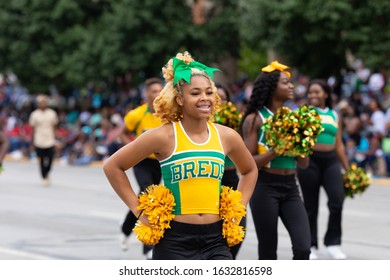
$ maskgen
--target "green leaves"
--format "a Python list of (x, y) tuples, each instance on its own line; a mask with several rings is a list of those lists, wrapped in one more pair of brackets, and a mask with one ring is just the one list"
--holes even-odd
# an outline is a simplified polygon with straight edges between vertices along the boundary
[(390, 68), (390, 51), (388, 47), (390, 43), (390, 2), (382, 0), (369, 1), (365, 0), (331, 0), (327, 1), (317, 0), (286, 0), (274, 1), (260, 0), (256, 1), (244, 0), (240, 3), (245, 12), (241, 17), (240, 33), (243, 39), (252, 47), (260, 46), (264, 49), (273, 49), (282, 57), (284, 62), (312, 77), (325, 78), (333, 74), (338, 74), (341, 69), (347, 67), (346, 54), (349, 49), (354, 56), (363, 60), (366, 66), (372, 68)]
[(197, 60), (213, 63), (226, 56), (237, 56), (239, 48), (238, 31), (234, 22), (237, 16), (234, 12), (236, 6), (235, 1), (213, 1), (213, 6), (207, 16), (207, 22), (200, 26), (193, 26), (191, 6), (185, 1), (146, 0), (143, 1), (125, 0), (112, 1), (108, 0), (93, 1), (89, 0), (38, 0), (28, 1), (18, 0), (12, 1), (0, 0), (0, 53), (7, 54), (0, 56), (0, 72), (12, 69), (24, 85), (32, 91), (46, 91), (53, 82), (65, 95), (67, 90), (82, 86), (91, 81), (106, 81), (130, 72), (135, 83), (147, 76), (159, 75), (164, 64), (179, 51), (189, 50)]

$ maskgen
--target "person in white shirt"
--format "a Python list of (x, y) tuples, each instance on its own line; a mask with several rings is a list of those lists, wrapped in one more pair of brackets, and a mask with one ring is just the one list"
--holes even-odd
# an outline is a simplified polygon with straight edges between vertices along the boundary
[(371, 112), (370, 121), (370, 125), (372, 128), (373, 132), (378, 133), (381, 138), (385, 136), (385, 114), (383, 110), (377, 97), (373, 97), (369, 103), (368, 106)]
[(385, 78), (381, 72), (377, 69), (370, 75), (368, 82), (368, 85), (370, 92), (376, 96), (378, 96), (382, 95), (382, 91), (385, 85)]
[(58, 123), (58, 116), (56, 112), (52, 109), (48, 108), (48, 96), (41, 94), (37, 96), (37, 109), (32, 112), (29, 119), (29, 123), (32, 129), (33, 140), (33, 144), (35, 148), (37, 156), (39, 159), (40, 169), (42, 180), (43, 186), (50, 186), (49, 174), (51, 170), (52, 162), (54, 157), (55, 151), (55, 133), (56, 127)]

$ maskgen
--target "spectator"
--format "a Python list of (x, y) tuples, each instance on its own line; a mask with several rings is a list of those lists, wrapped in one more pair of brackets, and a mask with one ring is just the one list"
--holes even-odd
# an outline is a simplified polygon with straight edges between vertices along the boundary
[(370, 94), (371, 94), (374, 96), (380, 97), (382, 95), (384, 86), (385, 86), (385, 78), (383, 74), (381, 73), (380, 73), (379, 69), (375, 69), (373, 73), (370, 76), (368, 82), (368, 86)]
[(41, 94), (37, 96), (37, 104), (38, 108), (32, 112), (29, 119), (29, 123), (32, 128), (33, 140), (33, 144), (35, 148), (37, 156), (39, 159), (40, 169), (42, 180), (44, 186), (50, 186), (49, 172), (50, 173), (55, 152), (55, 143), (56, 145), (55, 133), (56, 127), (58, 123), (58, 117), (56, 112), (48, 107), (48, 96)]
[(369, 123), (372, 130), (375, 134), (377, 134), (380, 139), (385, 136), (385, 115), (383, 110), (379, 102), (378, 97), (373, 97), (370, 102), (369, 101), (368, 107), (371, 113)]

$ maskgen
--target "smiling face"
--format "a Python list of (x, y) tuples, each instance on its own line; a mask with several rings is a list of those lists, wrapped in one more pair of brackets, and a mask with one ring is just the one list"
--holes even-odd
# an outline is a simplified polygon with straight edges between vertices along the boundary
[(283, 101), (292, 100), (294, 97), (294, 86), (290, 80), (289, 76), (283, 72), (282, 73), (281, 71), (280, 76), (274, 95), (274, 99), (277, 100)]
[(210, 80), (205, 77), (201, 75), (195, 75), (191, 77), (191, 84), (185, 84), (181, 89), (181, 94), (177, 95), (177, 103), (182, 107), (183, 111), (183, 117), (187, 116), (188, 117), (198, 119), (208, 119), (213, 113), (216, 100), (216, 94), (213, 92), (212, 87)]
[(325, 101), (328, 97), (328, 95), (325, 91), (320, 84), (314, 83), (315, 84), (311, 84), (308, 90), (307, 98), (310, 105), (317, 107), (324, 108), (325, 106)]

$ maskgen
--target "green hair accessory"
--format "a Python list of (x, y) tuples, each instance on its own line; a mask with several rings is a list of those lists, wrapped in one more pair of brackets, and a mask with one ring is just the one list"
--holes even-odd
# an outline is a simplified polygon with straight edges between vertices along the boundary
[(221, 71), (218, 69), (209, 67), (199, 62), (195, 61), (191, 62), (188, 64), (181, 60), (175, 57), (173, 59), (174, 85), (176, 85), (181, 79), (185, 80), (189, 85), (191, 81), (191, 68), (195, 68), (200, 70), (206, 73), (212, 80), (214, 77), (214, 71)]

